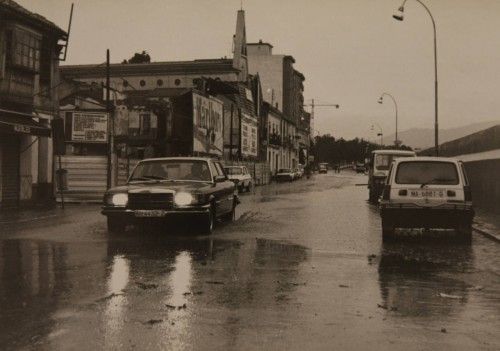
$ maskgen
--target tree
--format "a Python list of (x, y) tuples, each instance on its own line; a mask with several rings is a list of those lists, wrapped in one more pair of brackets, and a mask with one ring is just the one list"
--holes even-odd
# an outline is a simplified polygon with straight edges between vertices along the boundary
[(122, 64), (132, 64), (149, 63), (151, 62), (151, 58), (149, 54), (144, 50), (143, 49), (142, 53), (138, 53), (136, 52), (133, 57), (128, 60), (124, 59), (122, 62)]

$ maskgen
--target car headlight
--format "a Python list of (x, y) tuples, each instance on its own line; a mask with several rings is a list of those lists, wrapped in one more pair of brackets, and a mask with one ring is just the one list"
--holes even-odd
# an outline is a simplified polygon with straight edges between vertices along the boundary
[(126, 206), (128, 202), (128, 194), (120, 193), (116, 194), (113, 194), (109, 196), (108, 195), (108, 199), (107, 203), (110, 205), (117, 206)]
[(174, 199), (175, 204), (179, 206), (185, 206), (191, 204), (193, 201), (193, 197), (190, 193), (182, 192), (178, 192), (180, 193), (176, 193)]

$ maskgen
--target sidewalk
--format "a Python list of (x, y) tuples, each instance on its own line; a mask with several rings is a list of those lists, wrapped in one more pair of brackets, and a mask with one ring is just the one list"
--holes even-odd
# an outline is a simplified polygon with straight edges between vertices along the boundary
[(66, 204), (64, 211), (59, 204), (55, 205), (42, 206), (25, 209), (8, 209), (0, 211), (0, 226), (4, 226), (14, 224), (33, 222), (39, 220), (67, 216), (80, 211), (95, 210), (96, 205), (79, 204)]
[(483, 235), (493, 240), (500, 242), (500, 214), (496, 214), (483, 211), (477, 209), (475, 219), (474, 217), (473, 229)]

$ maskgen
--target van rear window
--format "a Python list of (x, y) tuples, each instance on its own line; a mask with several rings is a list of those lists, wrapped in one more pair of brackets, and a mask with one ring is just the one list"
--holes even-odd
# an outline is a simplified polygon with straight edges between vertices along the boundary
[(455, 185), (459, 184), (459, 179), (456, 164), (449, 162), (427, 161), (419, 161), (417, 162), (401, 162), (398, 166), (395, 180), (397, 184), (414, 184), (437, 185)]

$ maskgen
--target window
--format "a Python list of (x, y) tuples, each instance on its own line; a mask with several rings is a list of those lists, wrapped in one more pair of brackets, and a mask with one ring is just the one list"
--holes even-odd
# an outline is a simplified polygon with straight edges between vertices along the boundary
[(25, 68), (35, 72), (39, 72), (40, 68), (41, 38), (41, 36), (26, 30), (19, 28), (15, 28), (12, 32), (10, 48), (12, 54), (10, 63), (13, 65)]
[(129, 82), (127, 80), (123, 80), (123, 87), (128, 87), (129, 86)]
[(179, 79), (175, 79), (174, 84), (177, 86), (179, 86), (181, 82), (181, 80)]
[(163, 80), (159, 79), (157, 81), (157, 86), (162, 86), (163, 84)]
[(217, 170), (218, 175), (222, 175), (226, 176), (225, 175), (223, 168), (219, 162), (216, 162), (214, 163)]
[(140, 86), (143, 87), (147, 84), (146, 83), (144, 80), (140, 80)]
[(403, 162), (399, 164), (396, 174), (396, 184), (414, 184), (437, 185), (455, 185), (459, 184), (457, 168), (454, 163), (448, 162), (424, 161), (417, 162)]

